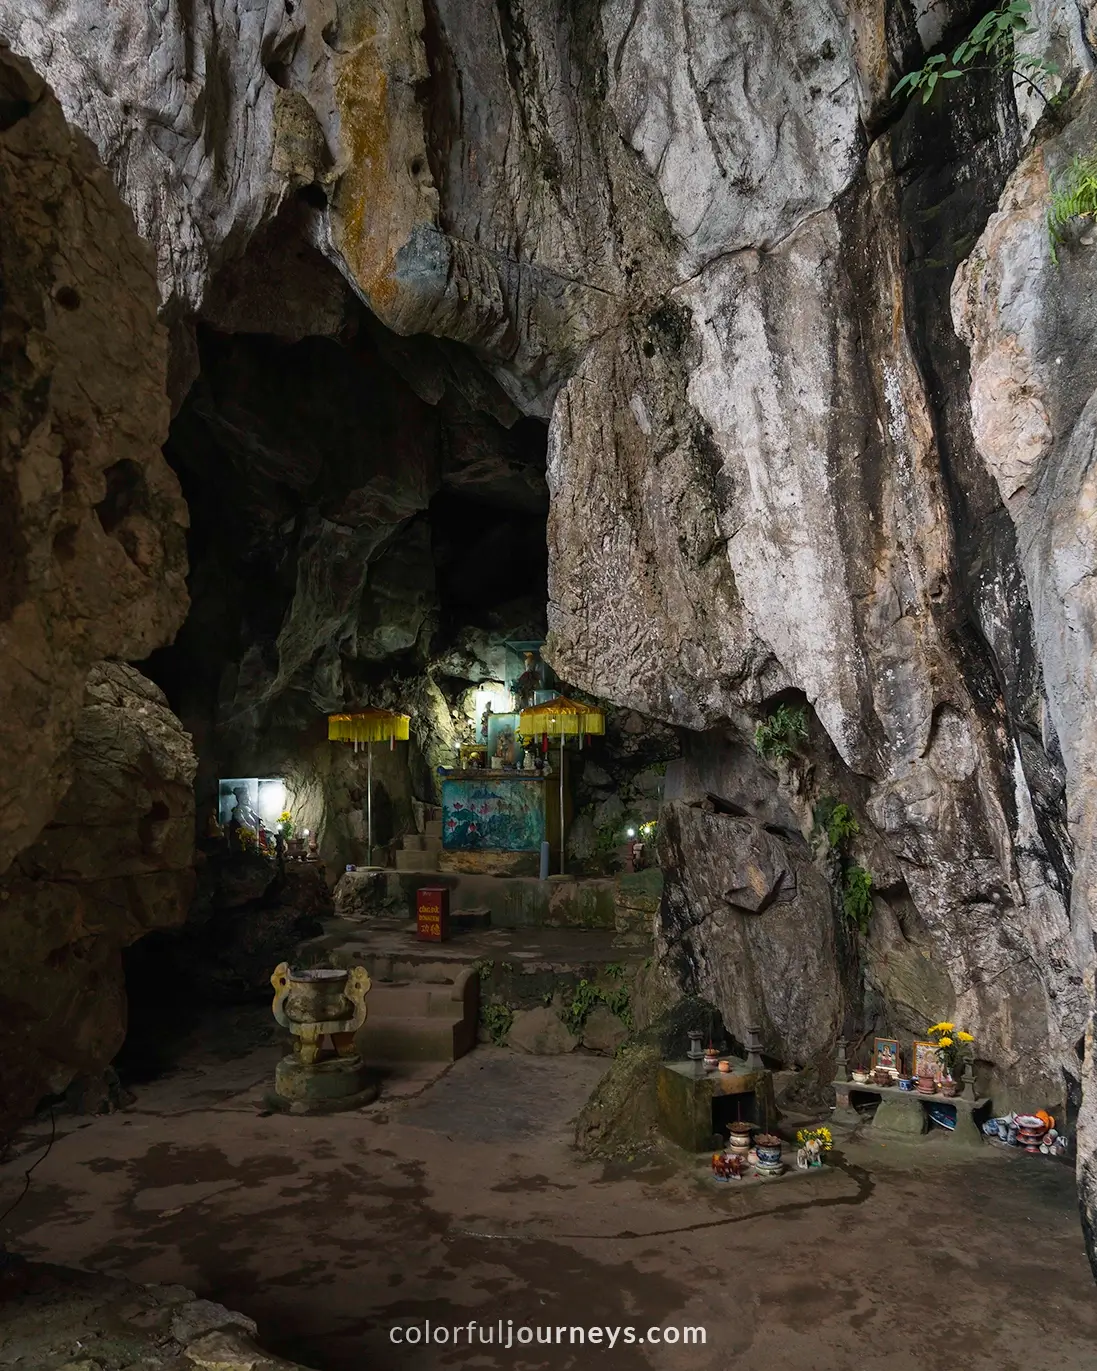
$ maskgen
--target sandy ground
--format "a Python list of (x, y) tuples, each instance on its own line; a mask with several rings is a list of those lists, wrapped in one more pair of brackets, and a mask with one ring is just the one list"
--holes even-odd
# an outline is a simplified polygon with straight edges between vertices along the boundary
[[(0, 1235), (19, 1254), (153, 1282), (180, 1283), (256, 1318), (269, 1349), (323, 1371), (418, 1371), (441, 1367), (697, 1369), (753, 1365), (781, 1371), (1031, 1371), (1093, 1371), (1097, 1366), (1097, 1291), (1085, 1260), (1070, 1168), (986, 1146), (971, 1160), (950, 1160), (948, 1139), (904, 1147), (849, 1143), (825, 1173), (740, 1188), (713, 1184), (701, 1170), (650, 1158), (608, 1166), (582, 1161), (570, 1146), (570, 1121), (607, 1063), (591, 1056), (531, 1059), (483, 1046), (445, 1072), (431, 1067), (389, 1082), (387, 1095), (363, 1113), (315, 1119), (263, 1115), (261, 1094), (278, 1051), (260, 1045), (242, 1057), (196, 1062), (140, 1089), (133, 1109), (90, 1121), (68, 1120)], [(467, 1343), (397, 1345), (391, 1331), (427, 1322), (437, 1325), (633, 1326), (637, 1342), (500, 1348)], [(0, 1208), (14, 1197), (44, 1135), (38, 1127), (0, 1174)], [(647, 1339), (649, 1327), (704, 1326), (706, 1346), (669, 1346)]]

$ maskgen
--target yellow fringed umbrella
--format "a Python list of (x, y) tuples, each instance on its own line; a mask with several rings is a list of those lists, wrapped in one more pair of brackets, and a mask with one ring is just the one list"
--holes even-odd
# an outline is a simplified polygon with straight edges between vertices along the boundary
[(378, 708), (372, 708), (350, 713), (333, 714), (328, 716), (328, 738), (333, 741), (348, 741), (356, 744), (395, 740), (408, 740), (410, 716)]
[(545, 703), (532, 706), (521, 711), (519, 717), (519, 732), (527, 736), (542, 734), (560, 737), (605, 734), (605, 713), (599, 707), (580, 703), (563, 696), (557, 696)]
[(559, 810), (560, 836), (561, 875), (565, 874), (564, 786), (563, 751), (567, 737), (578, 736), (580, 749), (585, 735), (602, 735), (605, 731), (605, 713), (599, 707), (580, 703), (563, 696), (557, 696), (547, 702), (524, 709), (519, 713), (518, 732), (523, 736), (547, 735), (560, 738), (560, 806)]
[(372, 866), (372, 746), (374, 742), (389, 741), (391, 748), (397, 740), (409, 740), (410, 716), (379, 708), (371, 708), (353, 712), (328, 715), (328, 741), (352, 742), (355, 752), (365, 743), (367, 752), (367, 831), (368, 865)]

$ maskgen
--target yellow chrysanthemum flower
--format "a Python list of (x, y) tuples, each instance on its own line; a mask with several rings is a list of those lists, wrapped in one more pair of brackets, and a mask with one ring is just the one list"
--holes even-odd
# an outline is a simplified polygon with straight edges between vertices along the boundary
[(949, 1047), (953, 1045), (953, 1041), (952, 1037), (946, 1035), (939, 1039), (939, 1047)]
[(969, 1043), (974, 1041), (973, 1035), (961, 1030), (956, 1033), (956, 1037), (960, 1042)]
[(954, 1023), (943, 1021), (932, 1026), (927, 1030), (931, 1033), (950, 1032), (954, 1029)]

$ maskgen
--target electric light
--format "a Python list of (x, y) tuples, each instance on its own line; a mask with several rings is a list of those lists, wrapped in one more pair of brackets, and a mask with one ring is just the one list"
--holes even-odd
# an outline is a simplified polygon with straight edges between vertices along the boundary
[(285, 808), (286, 792), (284, 782), (273, 778), (259, 782), (259, 808), (261, 817), (266, 821), (273, 823), (277, 821)]

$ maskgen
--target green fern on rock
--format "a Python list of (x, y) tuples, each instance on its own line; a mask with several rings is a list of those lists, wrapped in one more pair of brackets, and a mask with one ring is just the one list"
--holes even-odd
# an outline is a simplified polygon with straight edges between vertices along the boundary
[(807, 739), (807, 721), (805, 708), (780, 705), (767, 719), (758, 725), (755, 731), (755, 745), (758, 752), (767, 759), (777, 758), (786, 759), (796, 751), (799, 744)]
[(848, 868), (845, 873), (843, 893), (843, 906), (846, 917), (850, 924), (863, 934), (867, 933), (873, 910), (872, 891), (872, 876), (866, 869), (856, 865)]
[(1097, 156), (1085, 157), (1075, 157), (1053, 187), (1047, 214), (1047, 224), (1052, 260), (1055, 265), (1059, 264), (1058, 249), (1065, 240), (1067, 226), (1074, 220), (1080, 218), (1097, 218)]

